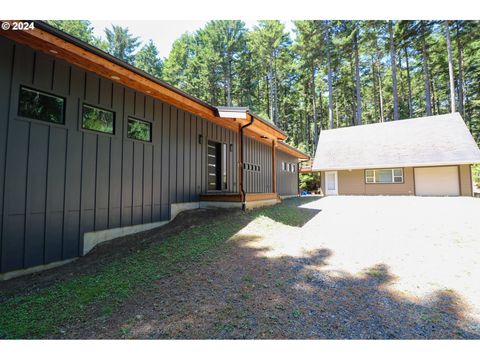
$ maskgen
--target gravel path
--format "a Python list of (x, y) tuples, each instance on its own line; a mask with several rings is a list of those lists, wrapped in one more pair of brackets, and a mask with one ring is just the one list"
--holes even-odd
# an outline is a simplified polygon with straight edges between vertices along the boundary
[(77, 324), (66, 330), (67, 337), (96, 338), (312, 338), (412, 339), (425, 338), (480, 338), (480, 199), (456, 198), (380, 197), (336, 197), (286, 200), (284, 204), (295, 208), (305, 217), (305, 224), (293, 224), (279, 216), (261, 216), (254, 219), (214, 254), (208, 254), (190, 265), (189, 270), (159, 280), (152, 289), (146, 289), (129, 301), (110, 319), (96, 319), (83, 324)]

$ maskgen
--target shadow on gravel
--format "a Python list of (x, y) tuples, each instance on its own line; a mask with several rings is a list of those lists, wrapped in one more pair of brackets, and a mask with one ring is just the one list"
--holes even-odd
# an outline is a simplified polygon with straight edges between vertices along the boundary
[[(388, 285), (395, 277), (385, 264), (379, 264), (356, 276), (346, 273), (330, 272), (323, 269), (331, 255), (330, 249), (319, 249), (302, 257), (269, 258), (262, 256), (265, 248), (251, 249), (248, 244), (258, 239), (254, 235), (237, 238), (228, 253), (218, 257), (205, 266), (195, 266), (195, 271), (173, 278), (160, 281), (155, 292), (144, 294), (141, 302), (134, 301), (121, 310), (127, 314), (136, 314), (118, 319), (109, 332), (100, 334), (106, 337), (120, 337), (128, 329), (126, 337), (139, 338), (238, 339), (479, 339), (479, 324), (467, 319), (465, 303), (454, 291), (443, 291), (432, 293), (429, 297), (417, 300), (390, 291)], [(97, 330), (93, 329), (92, 337), (98, 336)]]

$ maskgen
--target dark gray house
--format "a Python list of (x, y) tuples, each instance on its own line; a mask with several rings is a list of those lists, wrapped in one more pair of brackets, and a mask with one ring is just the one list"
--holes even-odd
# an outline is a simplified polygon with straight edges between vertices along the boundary
[(173, 219), (179, 211), (206, 206), (235, 206), (247, 208), (279, 202), (280, 196), (298, 195), (298, 162), (309, 157), (283, 142), (287, 135), (245, 108), (216, 108), (169, 85), (71, 36), (40, 22), (35, 22), (35, 29), (28, 31), (1, 31), (0, 36), (0, 203), (0, 278), (7, 278), (20, 269), (36, 270), (59, 264), (85, 254), (99, 242), (161, 225)]

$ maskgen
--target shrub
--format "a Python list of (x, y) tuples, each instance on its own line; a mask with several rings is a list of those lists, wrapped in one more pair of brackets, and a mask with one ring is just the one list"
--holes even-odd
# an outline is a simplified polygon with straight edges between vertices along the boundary
[(320, 173), (307, 173), (303, 174), (300, 174), (300, 189), (312, 192), (314, 192), (320, 189), (321, 185)]
[(473, 166), (472, 169), (473, 180), (476, 185), (476, 186), (480, 188), (480, 164), (477, 164)]

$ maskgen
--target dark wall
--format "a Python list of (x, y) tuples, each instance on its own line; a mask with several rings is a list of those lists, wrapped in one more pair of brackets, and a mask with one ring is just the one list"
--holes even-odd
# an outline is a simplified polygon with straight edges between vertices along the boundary
[[(298, 161), (295, 157), (281, 151), (277, 149), (276, 155), (277, 189), (277, 193), (280, 195), (298, 195)], [(282, 162), (291, 163), (295, 164), (295, 172), (282, 171)]]
[(268, 193), (273, 192), (272, 165), (272, 147), (249, 137), (245, 137), (244, 148), (244, 160), (245, 164), (251, 164), (249, 165), (259, 166), (259, 170), (251, 170), (245, 169), (244, 174), (245, 179), (244, 181), (246, 193)]
[[(0, 265), (0, 273), (75, 257), (82, 253), (83, 245), (83, 233), (170, 219), (170, 203), (198, 201), (198, 194), (207, 190), (206, 175), (206, 145), (208, 139), (233, 145), (228, 164), (228, 185), (230, 191), (238, 191), (236, 162), (238, 134), (184, 111), (42, 53), (0, 37)], [(23, 85), (66, 98), (66, 117), (65, 126), (17, 117), (19, 89)], [(83, 102), (114, 111), (116, 115), (115, 135), (102, 134), (80, 129), (81, 108)], [(152, 122), (152, 144), (128, 139), (125, 134), (128, 115)], [(199, 145), (198, 134), (203, 134), (203, 142)]]

